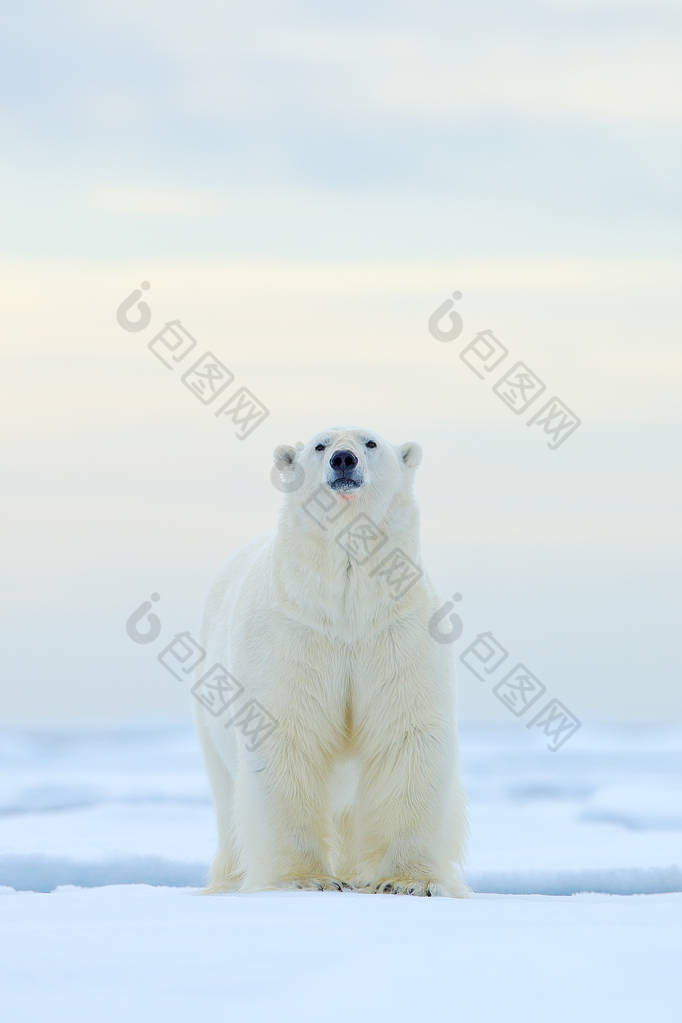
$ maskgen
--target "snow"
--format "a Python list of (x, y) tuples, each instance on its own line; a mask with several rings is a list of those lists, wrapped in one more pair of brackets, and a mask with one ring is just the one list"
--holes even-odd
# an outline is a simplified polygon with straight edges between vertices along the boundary
[(189, 727), (150, 724), (127, 728), (0, 731), (0, 981), (4, 1019), (31, 1022), (49, 1012), (52, 1020), (188, 1019), (210, 1010), (220, 1018), (330, 1020), (455, 1016), (462, 1005), (470, 1019), (515, 1019), (636, 1018), (645, 1010), (658, 1020), (681, 1019), (682, 1007), (678, 969), (682, 940), (682, 729), (586, 726), (556, 754), (523, 727), (462, 727), (462, 761), (471, 807), (472, 840), (466, 875), (476, 894), (472, 900), (416, 899), (348, 893), (287, 893), (194, 897), (205, 877), (215, 838), (213, 812), (196, 742)]

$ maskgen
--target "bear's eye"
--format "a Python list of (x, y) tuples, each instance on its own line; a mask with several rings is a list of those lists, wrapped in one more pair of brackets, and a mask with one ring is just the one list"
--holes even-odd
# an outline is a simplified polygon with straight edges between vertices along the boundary
[(321, 443), (315, 446), (315, 451), (316, 451), (320, 452), (325, 450), (325, 445)]
[(366, 443), (366, 447), (369, 448), (375, 448), (377, 447), (376, 442), (375, 442), (371, 440)]

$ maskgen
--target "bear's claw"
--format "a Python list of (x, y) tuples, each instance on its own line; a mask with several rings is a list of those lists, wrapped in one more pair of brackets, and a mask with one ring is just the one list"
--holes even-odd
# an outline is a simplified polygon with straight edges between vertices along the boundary
[(313, 890), (322, 891), (327, 890), (334, 891), (353, 890), (352, 886), (345, 881), (330, 877), (315, 878), (299, 879), (294, 882), (295, 887), (300, 890)]
[(384, 879), (375, 885), (364, 885), (362, 889), (382, 893), (423, 897), (460, 895), (460, 892), (439, 881), (428, 879), (415, 880), (411, 879), (397, 878), (393, 879)]

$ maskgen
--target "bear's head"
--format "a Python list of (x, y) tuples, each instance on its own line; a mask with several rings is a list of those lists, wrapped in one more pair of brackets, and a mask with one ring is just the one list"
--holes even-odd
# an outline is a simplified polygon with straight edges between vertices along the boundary
[(275, 449), (272, 477), (274, 485), (285, 493), (287, 506), (297, 505), (304, 511), (307, 503), (317, 504), (321, 510), (327, 505), (332, 518), (334, 508), (342, 509), (345, 502), (353, 502), (358, 508), (377, 522), (385, 517), (396, 498), (410, 498), (415, 467), (421, 462), (421, 447), (412, 441), (395, 447), (372, 430), (341, 427), (333, 427), (317, 434), (304, 445), (281, 445)]

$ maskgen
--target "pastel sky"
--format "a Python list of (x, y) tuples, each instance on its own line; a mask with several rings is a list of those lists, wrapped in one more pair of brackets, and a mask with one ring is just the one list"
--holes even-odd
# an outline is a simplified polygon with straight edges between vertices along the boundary
[[(5, 561), (1, 597), (6, 630), (3, 713), (6, 719), (171, 716), (187, 714), (187, 697), (156, 661), (157, 649), (133, 645), (124, 632), (125, 618), (155, 590), (166, 636), (197, 627), (205, 588), (215, 567), (236, 545), (274, 524), (279, 498), (268, 476), (274, 444), (301, 440), (332, 422), (361, 422), (395, 441), (419, 440), (426, 454), (417, 479), (424, 531), (424, 561), (445, 597), (460, 591), (465, 632), (456, 654), (479, 632), (492, 631), (502, 643), (580, 717), (635, 721), (681, 719), (680, 674), (680, 216), (682, 184), (682, 5), (670, 2), (481, 2), (471, 9), (446, 3), (363, 3), (28, 3), (0, 15), (2, 274), (3, 417), (12, 442), (2, 448)], [(166, 320), (177, 319), (267, 405), (271, 415), (251, 437), (239, 442), (145, 347)], [(524, 361), (583, 421), (558, 451), (498, 399), (491, 386), (516, 361)], [(510, 353), (498, 374), (480, 381), (459, 357), (477, 331), (492, 328)], [(467, 718), (514, 721), (490, 689), (460, 668), (460, 704)], [(138, 335), (117, 326), (115, 309), (142, 280), (150, 281), (151, 327)], [(435, 342), (427, 328), (428, 316), (457, 288), (464, 331), (453, 343)]]

